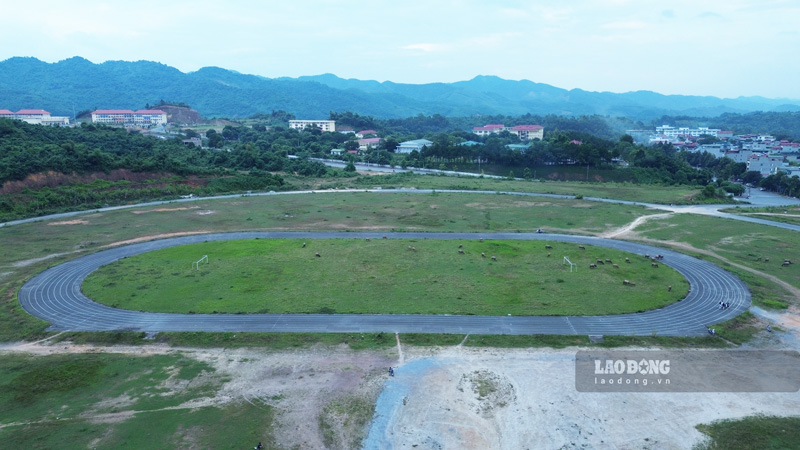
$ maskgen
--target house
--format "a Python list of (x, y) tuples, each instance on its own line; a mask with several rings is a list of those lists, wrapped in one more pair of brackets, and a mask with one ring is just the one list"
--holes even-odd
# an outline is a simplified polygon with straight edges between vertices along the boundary
[(395, 153), (404, 154), (408, 154), (415, 150), (421, 152), (424, 147), (429, 146), (433, 144), (433, 142), (425, 139), (418, 139), (416, 140), (406, 141), (399, 144), (397, 148), (395, 149)]
[(727, 130), (720, 130), (717, 134), (717, 138), (721, 140), (728, 140), (732, 138), (733, 136), (733, 131)]
[(378, 132), (375, 130), (370, 129), (366, 130), (363, 130), (355, 133), (356, 138), (362, 139), (370, 135), (374, 135), (377, 136)]
[(740, 150), (730, 150), (725, 152), (724, 156), (732, 160), (737, 163), (747, 163), (748, 160), (753, 153), (752, 151), (748, 150)]
[(480, 136), (487, 136), (491, 134), (496, 134), (507, 131), (518, 136), (522, 140), (543, 139), (543, 127), (539, 125), (519, 125), (509, 128), (502, 124), (488, 124), (481, 127), (474, 127), (472, 132)]
[(352, 127), (344, 126), (337, 128), (337, 131), (342, 134), (354, 134), (355, 132)]
[(109, 109), (105, 110), (97, 110), (92, 112), (92, 122), (109, 125), (115, 125), (127, 127), (135, 127), (148, 128), (167, 124), (167, 113), (161, 110), (139, 110), (135, 111), (129, 110), (114, 110)]
[(764, 177), (771, 175), (783, 164), (783, 157), (773, 156), (765, 154), (760, 154), (756, 153), (751, 155), (747, 162), (747, 171), (752, 171), (759, 172)]
[(336, 149), (331, 149), (330, 152), (331, 155), (339, 156), (343, 154), (345, 151), (345, 149), (338, 148)]
[(378, 138), (374, 138), (358, 139), (359, 150), (364, 151), (368, 150), (368, 149), (377, 147), (383, 140), (382, 138)]
[(506, 127), (502, 124), (490, 124), (480, 127), (473, 127), (473, 133), (482, 136), (487, 136), (491, 134), (499, 133), (506, 130)]
[(197, 137), (191, 137), (193, 138), (183, 139), (182, 142), (184, 145), (189, 146), (202, 147), (202, 143), (201, 138)]
[(335, 121), (333, 120), (289, 120), (289, 127), (293, 129), (297, 129), (301, 131), (307, 127), (315, 127), (319, 128), (322, 132), (336, 132)]
[(529, 147), (529, 145), (525, 144), (507, 144), (505, 147), (509, 149), (514, 151), (518, 151), (521, 153), (525, 153)]
[(466, 147), (481, 146), (486, 145), (480, 142), (474, 141), (469, 140), (471, 141), (466, 141), (459, 144), (458, 145)]

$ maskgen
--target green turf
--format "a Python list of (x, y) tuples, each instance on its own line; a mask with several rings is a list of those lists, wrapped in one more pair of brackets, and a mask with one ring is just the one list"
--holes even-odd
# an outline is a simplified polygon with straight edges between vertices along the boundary
[(128, 397), (132, 399), (128, 407), (134, 410), (152, 410), (176, 405), (186, 400), (214, 392), (219, 383), (200, 383), (169, 396), (158, 395), (164, 391), (158, 386), (169, 378), (182, 379), (192, 379), (202, 372), (211, 370), (209, 366), (181, 356), (165, 355), (146, 357), (135, 357), (115, 355), (61, 355), (42, 357), (34, 357), (18, 355), (4, 355), (0, 362), (0, 404), (5, 405), (0, 412), (0, 424), (25, 420), (49, 420), (55, 417), (74, 419), (89, 411), (96, 413), (115, 412), (115, 405), (102, 406), (98, 403), (101, 399)]
[[(84, 283), (84, 293), (97, 301), (124, 309), (165, 312), (226, 313), (350, 313), (524, 315), (593, 315), (626, 313), (654, 309), (679, 300), (687, 294), (688, 284), (682, 276), (668, 267), (653, 268), (647, 258), (610, 249), (588, 246), (582, 251), (574, 244), (550, 242), (553, 248), (546, 251), (544, 242), (475, 240), (330, 239), (302, 241), (291, 239), (257, 239), (251, 240), (200, 243), (166, 249), (130, 257), (104, 267), (88, 277)], [(208, 254), (209, 263), (194, 271), (191, 263)], [(617, 269), (610, 263), (589, 269), (597, 258), (617, 261)], [(562, 260), (565, 256), (578, 265), (572, 274)], [(623, 280), (633, 281), (637, 286), (623, 286)]]
[(800, 448), (800, 417), (774, 417), (759, 415), (736, 420), (726, 420), (697, 426), (698, 430), (712, 438), (710, 442), (696, 446), (695, 450), (784, 450)]

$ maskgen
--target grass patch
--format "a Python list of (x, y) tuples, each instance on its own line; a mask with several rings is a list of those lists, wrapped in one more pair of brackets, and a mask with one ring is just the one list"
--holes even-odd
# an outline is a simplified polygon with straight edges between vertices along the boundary
[(728, 321), (717, 324), (712, 327), (716, 329), (716, 336), (736, 344), (741, 344), (751, 339), (753, 335), (762, 329), (758, 320), (751, 312), (747, 311)]
[(767, 299), (763, 299), (759, 301), (758, 300), (757, 305), (765, 308), (783, 310), (788, 309), (788, 304), (784, 302), (776, 300)]
[(800, 441), (800, 417), (774, 417), (758, 415), (736, 420), (727, 420), (715, 422), (711, 424), (702, 424), (697, 426), (698, 430), (711, 438), (710, 442), (695, 447), (696, 450), (736, 449), (741, 450), (780, 450), (797, 448)]
[[(629, 313), (659, 308), (683, 298), (688, 290), (688, 283), (679, 273), (667, 267), (652, 269), (650, 261), (639, 256), (601, 247), (586, 246), (586, 250), (579, 250), (576, 245), (556, 242), (471, 240), (459, 241), (390, 239), (386, 240), (326, 239), (304, 241), (293, 239), (258, 239), (250, 240), (200, 243), (161, 250), (127, 258), (101, 268), (85, 279), (83, 293), (99, 302), (124, 309), (164, 312), (233, 313), (325, 313), (528, 315), (591, 315)], [(197, 271), (191, 268), (198, 255), (209, 255), (209, 263)], [(580, 267), (574, 274), (561, 263), (564, 255)], [(597, 259), (619, 261), (617, 269), (609, 263), (588, 269)], [(636, 287), (623, 287), (623, 279), (636, 281)], [(623, 262), (627, 256), (632, 263)]]
[[(187, 388), (169, 392), (164, 389), (164, 384), (169, 378), (184, 379), (194, 378), (203, 372), (210, 372), (211, 368), (203, 363), (181, 356), (161, 355), (142, 357), (102, 354), (80, 355), (57, 355), (36, 357), (11, 354), (0, 359), (0, 404), (6, 405), (0, 412), (0, 423), (49, 420), (59, 416), (62, 420), (75, 420), (87, 413), (117, 412), (122, 407), (140, 411), (152, 410), (178, 405), (184, 401), (214, 392), (220, 383), (204, 383), (200, 380)], [(110, 399), (127, 399), (119, 404), (103, 402)]]
[(206, 407), (193, 410), (172, 410), (138, 413), (120, 423), (93, 423), (84, 419), (53, 420), (21, 426), (6, 427), (0, 434), (5, 448), (22, 448), (78, 450), (93, 448), (163, 449), (188, 448), (236, 449), (251, 448), (260, 440), (266, 449), (278, 449), (270, 432), (274, 418), (274, 411), (269, 405), (261, 404), (256, 400), (254, 404), (246, 403), (230, 405), (224, 408)]
[(367, 427), (373, 416), (375, 408), (375, 401), (359, 396), (347, 396), (336, 398), (323, 407), (318, 417), (320, 431), (326, 448), (361, 448), (361, 441), (366, 437)]

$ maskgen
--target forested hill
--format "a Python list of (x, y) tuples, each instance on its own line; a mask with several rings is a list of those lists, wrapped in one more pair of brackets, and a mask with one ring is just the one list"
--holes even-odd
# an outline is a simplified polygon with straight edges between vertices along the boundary
[(34, 58), (16, 57), (0, 62), (0, 109), (14, 110), (32, 108), (46, 109), (55, 115), (72, 115), (76, 112), (98, 108), (114, 108), (135, 109), (164, 100), (188, 103), (206, 117), (244, 117), (273, 110), (284, 110), (303, 118), (326, 118), (331, 111), (351, 111), (378, 118), (395, 118), (439, 114), (445, 116), (552, 114), (572, 116), (595, 114), (626, 117), (647, 122), (662, 115), (717, 116), (723, 113), (743, 113), (753, 111), (800, 111), (800, 100), (770, 99), (759, 97), (724, 99), (709, 97), (664, 95), (645, 91), (624, 93), (590, 92), (578, 89), (568, 90), (525, 80), (513, 81), (491, 76), (480, 76), (468, 81), (417, 85), (344, 79), (329, 74), (310, 77), (270, 79), (209, 66), (188, 74), (156, 62), (140, 61), (134, 62), (110, 61), (98, 65), (77, 56), (51, 65)]

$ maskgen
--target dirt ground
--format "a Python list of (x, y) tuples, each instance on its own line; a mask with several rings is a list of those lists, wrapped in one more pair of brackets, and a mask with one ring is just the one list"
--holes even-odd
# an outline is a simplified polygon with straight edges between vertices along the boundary
[[(256, 404), (256, 400), (275, 406), (278, 412), (275, 433), (277, 448), (350, 448), (361, 439), (366, 449), (536, 449), (540, 448), (631, 449), (688, 449), (705, 439), (694, 427), (698, 424), (758, 414), (789, 416), (800, 413), (800, 393), (580, 393), (575, 388), (574, 357), (578, 347), (560, 350), (473, 348), (458, 346), (438, 348), (404, 346), (400, 335), (397, 348), (378, 351), (354, 351), (344, 346), (273, 352), (261, 349), (185, 349), (156, 345), (141, 347), (100, 347), (41, 342), (0, 346), (0, 352), (26, 352), (36, 354), (102, 352), (141, 354), (181, 353), (210, 364), (229, 380), (215, 397), (192, 400), (180, 408), (192, 408), (246, 401)], [(763, 333), (751, 346), (774, 349), (800, 349), (800, 310), (792, 309), (784, 314), (766, 313), (763, 317), (786, 332)], [(343, 416), (325, 415), (328, 406), (343, 399), (362, 399), (366, 405), (377, 404), (375, 420), (365, 429)], [(96, 417), (98, 421), (124, 420), (132, 414), (124, 411), (116, 417)], [(331, 426), (326, 439), (320, 426), (323, 422)], [(395, 376), (390, 378), (387, 367), (395, 367)]]

